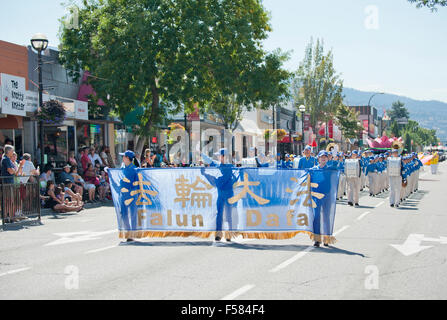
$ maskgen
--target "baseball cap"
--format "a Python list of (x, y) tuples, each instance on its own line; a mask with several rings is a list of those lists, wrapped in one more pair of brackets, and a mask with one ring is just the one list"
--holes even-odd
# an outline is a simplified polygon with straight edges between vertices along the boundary
[(131, 159), (135, 158), (135, 153), (133, 151), (127, 150), (127, 151), (123, 153), (119, 153), (119, 155), (129, 157), (127, 158)]
[(323, 150), (318, 153), (318, 157), (324, 156), (328, 157), (329, 155), (329, 153), (327, 151)]
[(214, 155), (219, 156), (223, 156), (228, 155), (228, 152), (226, 148), (221, 148), (218, 152), (214, 153)]

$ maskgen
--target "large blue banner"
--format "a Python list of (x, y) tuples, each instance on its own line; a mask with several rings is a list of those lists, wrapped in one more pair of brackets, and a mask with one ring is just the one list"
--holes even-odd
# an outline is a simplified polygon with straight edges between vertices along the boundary
[(309, 234), (312, 239), (323, 242), (334, 243), (333, 232), (339, 174), (337, 170), (294, 170), (270, 168), (239, 168), (223, 166), (215, 168), (196, 168), (140, 169), (131, 170), (113, 169), (108, 170), (113, 198), (116, 210), (120, 237), (129, 238), (179, 236), (194, 236), (207, 238), (219, 231), (226, 231), (249, 238), (283, 239), (292, 237), (301, 232)]

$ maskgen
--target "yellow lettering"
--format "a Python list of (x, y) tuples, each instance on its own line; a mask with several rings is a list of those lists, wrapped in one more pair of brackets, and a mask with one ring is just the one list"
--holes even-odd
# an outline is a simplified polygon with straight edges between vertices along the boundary
[(147, 211), (143, 210), (138, 210), (138, 226), (141, 227), (142, 225), (142, 220), (146, 218), (145, 215), (142, 215)]
[(292, 226), (292, 221), (294, 210), (289, 210), (287, 213), (287, 222), (288, 226)]
[[(262, 220), (260, 212), (256, 210), (247, 210), (247, 226), (252, 227), (258, 226), (260, 225)], [(254, 222), (252, 219), (252, 218), (254, 214), (256, 219)]]
[(183, 221), (180, 221), (181, 215), (176, 215), (176, 218), (177, 226), (185, 226), (185, 228), (188, 224), (188, 220), (187, 215), (183, 215)]
[(308, 220), (308, 216), (305, 214), (300, 214), (299, 216), (298, 214), (297, 220), (297, 224), (300, 226), (308, 226), (309, 224)]
[(278, 215), (274, 214), (272, 214), (268, 215), (268, 217), (267, 226), (276, 227), (280, 226), (279, 225), (279, 219)]
[(202, 215), (192, 215), (192, 226), (195, 227), (196, 227), (197, 223), (197, 220), (199, 220), (199, 226), (202, 227), (203, 227), (204, 223), (203, 225), (203, 219)]
[(168, 226), (172, 226), (172, 210), (168, 210), (167, 212), (168, 214), (167, 222), (168, 220)]
[(150, 221), (152, 225), (161, 226), (163, 225), (162, 215), (158, 213), (153, 213), (151, 216), (151, 221)]

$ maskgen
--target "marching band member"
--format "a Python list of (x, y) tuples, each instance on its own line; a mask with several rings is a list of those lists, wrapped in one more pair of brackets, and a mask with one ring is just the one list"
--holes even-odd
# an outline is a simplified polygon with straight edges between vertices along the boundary
[(338, 166), (337, 168), (340, 172), (339, 184), (338, 187), (337, 200), (341, 200), (346, 193), (346, 176), (344, 172), (344, 156), (343, 152), (339, 152), (341, 153), (338, 153)]
[(369, 163), (366, 167), (365, 174), (368, 178), (369, 184), (369, 188), (370, 196), (373, 197), (377, 195), (377, 189), (376, 184), (377, 176), (377, 159), (376, 157), (373, 157), (369, 158)]
[(393, 149), (391, 156), (388, 160), (389, 179), (390, 193), (389, 200), (390, 198), (390, 206), (398, 208), (400, 202), (402, 185), (403, 173), (402, 175), (403, 169), (403, 160), (399, 157), (399, 153), (397, 149)]
[(345, 162), (345, 172), (347, 177), (348, 193), (348, 205), (358, 207), (359, 205), (359, 194), (361, 186), (360, 185), (361, 181), (360, 174), (361, 176), (362, 165), (359, 159), (358, 158), (359, 153), (356, 149), (352, 153), (350, 161), (351, 160), (357, 160), (358, 164), (356, 164), (358, 167), (358, 174), (351, 176), (349, 176), (346, 172), (348, 162), (349, 161)]
[(298, 169), (302, 170), (307, 169), (309, 169), (317, 165), (317, 159), (311, 156), (311, 148), (310, 146), (306, 146), (304, 150), (304, 157), (300, 158), (299, 162)]

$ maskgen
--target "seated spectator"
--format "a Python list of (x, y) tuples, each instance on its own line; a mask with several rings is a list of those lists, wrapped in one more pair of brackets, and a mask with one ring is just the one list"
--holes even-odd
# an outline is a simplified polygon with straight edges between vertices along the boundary
[(144, 158), (141, 165), (142, 168), (150, 168), (154, 166), (154, 161), (156, 157), (156, 155), (151, 153), (151, 149), (146, 149), (144, 154)]
[(70, 166), (78, 166), (78, 165), (77, 161), (75, 157), (75, 153), (74, 151), (70, 151), (69, 154), (68, 162)]
[(104, 201), (106, 197), (110, 199), (108, 200), (112, 199), (109, 197), (110, 191), (110, 186), (107, 180), (106, 174), (105, 171), (101, 171), (101, 174), (99, 178), (100, 182), (99, 197), (100, 201)]
[(91, 163), (89, 163), (87, 167), (87, 169), (84, 174), (84, 180), (88, 183), (95, 185), (97, 189), (100, 201), (102, 201), (105, 199), (102, 197), (104, 194), (104, 187), (100, 185), (100, 181), (97, 174), (96, 175), (96, 171)]
[(115, 161), (114, 161), (112, 156), (110, 152), (110, 149), (107, 145), (105, 148), (105, 153), (107, 156), (107, 160), (108, 166), (109, 168), (113, 168), (117, 167), (115, 165)]
[(63, 190), (65, 193), (65, 198), (69, 198), (71, 202), (76, 202), (77, 205), (81, 205), (83, 206), (84, 204), (82, 200), (82, 194), (77, 193), (73, 191), (74, 187), (74, 186), (73, 182), (67, 179), (66, 181), (59, 186), (63, 189)]
[(59, 174), (59, 182), (61, 182), (65, 183), (66, 180), (70, 180), (73, 184), (73, 188), (75, 193), (83, 194), (83, 186), (79, 184), (76, 184), (75, 181), (74, 177), (70, 174), (71, 172), (71, 166), (67, 164), (63, 167), (63, 171)]
[(96, 188), (94, 184), (88, 183), (78, 174), (78, 170), (76, 166), (72, 166), (71, 169), (71, 176), (74, 178), (75, 184), (82, 186), (85, 190), (87, 190), (89, 195), (89, 199), (88, 202), (94, 202), (95, 198), (95, 194)]
[(107, 155), (105, 151), (106, 150), (106, 146), (102, 146), (100, 149), (100, 151), (99, 156), (102, 162), (104, 167), (110, 167), (110, 164), (109, 164)]
[(46, 164), (44, 168), (44, 172), (40, 175), (40, 185), (41, 189), (45, 190), (47, 182), (51, 180), (51, 181), (55, 181), (53, 172), (52, 171), (53, 167), (49, 164)]
[(88, 156), (92, 164), (95, 164), (96, 159), (102, 167), (103, 165), (103, 163), (101, 159), (97, 153), (95, 152), (95, 148), (92, 146), (89, 151)]
[(85, 173), (85, 172), (87, 169), (87, 165), (90, 163), (92, 163), (88, 155), (88, 148), (83, 148), (85, 149), (81, 149), (81, 161), (83, 172), (84, 175)]
[(74, 204), (69, 202), (65, 202), (63, 199), (62, 189), (60, 187), (56, 187), (53, 181), (49, 180), (46, 185), (46, 189), (45, 196), (47, 197), (45, 201), (44, 207), (53, 209), (55, 211), (63, 213), (66, 212), (74, 212), (74, 211), (78, 212), (82, 210), (82, 206), (78, 205), (74, 205)]

